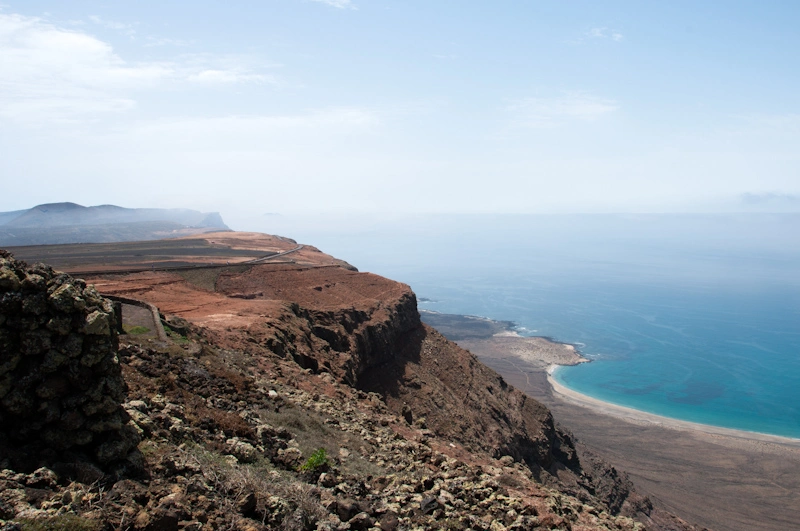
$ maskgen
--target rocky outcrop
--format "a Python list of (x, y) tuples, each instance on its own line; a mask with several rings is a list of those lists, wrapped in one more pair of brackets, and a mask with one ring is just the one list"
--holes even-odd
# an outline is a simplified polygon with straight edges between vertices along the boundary
[[(472, 529), (490, 531), (538, 529), (641, 530), (643, 525), (618, 513), (626, 502), (602, 501), (628, 488), (609, 471), (605, 482), (590, 483), (582, 477), (572, 440), (554, 427), (548, 410), (515, 390), (469, 354), (419, 322), (414, 296), (409, 287), (377, 276), (339, 269), (284, 266), (221, 274), (214, 292), (166, 275), (139, 275), (140, 292), (127, 285), (125, 294), (150, 301), (168, 316), (171, 330), (165, 342), (129, 334), (122, 338), (118, 356), (87, 364), (86, 381), (67, 380), (56, 398), (59, 404), (71, 396), (83, 397), (97, 377), (117, 381), (121, 370), (129, 389), (124, 409), (102, 414), (119, 420), (115, 429), (93, 435), (92, 441), (58, 450), (45, 448), (40, 435), (47, 426), (68, 431), (55, 416), (38, 429), (29, 429), (36, 461), (21, 467), (6, 456), (8, 448), (19, 451), (22, 416), (14, 419), (5, 437), (0, 474), (0, 529), (12, 529), (34, 519), (42, 528), (127, 529), (139, 531), (208, 530)], [(41, 266), (26, 268), (3, 255), (2, 276), (4, 352), (29, 352), (22, 338), (30, 330), (46, 330), (47, 348), (20, 357), (10, 390), (20, 389), (39, 406), (46, 400), (35, 393), (47, 378), (45, 358), (73, 333), (84, 341), (62, 364), (65, 374), (84, 365), (84, 348), (96, 334), (113, 350), (114, 334), (103, 335), (103, 318), (111, 327), (109, 307), (91, 288)], [(57, 460), (81, 453), (107, 469), (126, 459), (105, 463), (98, 449), (130, 428), (141, 436), (143, 476), (99, 478), (88, 473), (66, 482)], [(40, 314), (21, 301), (35, 294), (44, 302)], [(42, 276), (43, 289), (26, 291), (33, 275)], [(38, 410), (26, 416), (38, 423), (46, 417)], [(236, 293), (258, 293), (253, 299), (229, 298)], [(47, 328), (59, 316), (70, 326)], [(78, 409), (87, 421), (97, 418), (82, 410), (88, 399)], [(147, 285), (148, 278), (166, 282)], [(103, 277), (107, 289), (115, 282)]]
[(546, 407), (510, 386), (496, 373), (481, 363), (471, 354), (446, 339), (435, 330), (426, 326), (420, 326), (405, 337), (394, 357), (384, 363), (371, 366), (362, 374), (361, 385), (364, 390), (381, 394), (389, 408), (398, 415), (403, 415), (409, 424), (428, 429), (437, 435), (498, 459), (506, 457), (529, 468), (538, 480), (554, 484), (564, 482), (574, 486), (573, 493), (605, 506), (612, 512), (617, 512), (630, 487), (613, 479), (620, 487), (613, 493), (622, 500), (606, 496), (586, 482), (589, 477), (583, 469), (574, 444), (569, 434), (556, 428), (552, 415)]
[(27, 266), (0, 249), (0, 426), (0, 464), (24, 470), (60, 463), (66, 469), (74, 469), (77, 462), (89, 462), (108, 472), (135, 468), (140, 457), (136, 448), (140, 436), (121, 406), (126, 390), (116, 355), (118, 339), (113, 305), (91, 286), (42, 264)]
[(313, 356), (306, 356), (298, 361), (312, 366), (323, 367), (349, 385), (356, 387), (364, 385), (364, 375), (373, 368), (389, 363), (398, 356), (407, 335), (421, 328), (421, 323), (416, 308), (416, 296), (409, 290), (397, 298), (383, 303), (376, 311), (370, 312), (348, 309), (332, 311), (307, 310), (295, 305), (292, 311), (299, 317), (307, 322), (308, 330), (319, 345)]
[(303, 367), (318, 372), (328, 372), (349, 385), (357, 387), (363, 374), (371, 367), (386, 363), (396, 356), (405, 336), (421, 326), (415, 295), (408, 286), (375, 275), (342, 268), (309, 269), (293, 267), (280, 270), (266, 270), (254, 268), (242, 273), (223, 273), (216, 282), (216, 291), (230, 297), (239, 298), (243, 292), (251, 294), (250, 301), (281, 300), (286, 302), (280, 313), (267, 320), (264, 327), (249, 327), (249, 337), (278, 355), (292, 358)]
[[(282, 298), (287, 302), (280, 315), (262, 326), (248, 328), (245, 340), (227, 344), (255, 350), (259, 345), (315, 374), (328, 373), (340, 382), (364, 391), (378, 394), (391, 412), (406, 419), (406, 423), (495, 459), (506, 457), (527, 467), (538, 480), (567, 489), (573, 494), (618, 514), (631, 493), (631, 485), (625, 479), (599, 469), (597, 478), (591, 469), (583, 468), (570, 434), (556, 428), (553, 417), (546, 407), (507, 384), (498, 374), (481, 363), (475, 357), (420, 321), (415, 295), (408, 286), (369, 274), (333, 269), (313, 272), (295, 269), (278, 272), (264, 272), (254, 269), (245, 273), (221, 275), (217, 283), (218, 291), (235, 294), (247, 291), (269, 299)], [(225, 333), (217, 341), (230, 341), (236, 334)]]
[[(174, 349), (122, 344), (120, 358), (131, 385), (131, 399), (125, 406), (146, 437), (148, 481), (122, 479), (99, 488), (79, 482), (66, 485), (46, 467), (25, 474), (8, 470), (0, 471), (0, 521), (36, 519), (55, 528), (103, 523), (109, 528), (147, 531), (157, 529), (343, 530), (352, 529), (469, 529), (493, 531), (539, 529), (640, 530), (641, 526), (629, 518), (616, 516), (533, 481), (530, 470), (509, 458), (484, 463), (439, 439), (424, 428), (406, 426), (405, 420), (391, 413), (377, 395), (356, 390), (325, 373), (313, 374), (299, 368), (290, 360), (280, 360), (268, 368), (254, 368), (239, 352), (222, 350), (206, 344), (197, 350), (197, 334), (190, 330), (185, 353), (176, 355)], [(320, 445), (328, 451), (323, 465), (299, 467)]]

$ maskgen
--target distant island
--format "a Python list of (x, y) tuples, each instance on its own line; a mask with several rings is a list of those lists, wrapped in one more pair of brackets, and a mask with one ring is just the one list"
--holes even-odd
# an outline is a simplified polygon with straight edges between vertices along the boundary
[(62, 202), (39, 205), (29, 209), (0, 213), (0, 246), (13, 246), (79, 243), (103, 243), (129, 241), (139, 241), (181, 237), (213, 231), (230, 230), (218, 212), (206, 213), (188, 209), (126, 208), (114, 205), (84, 206), (69, 202)]

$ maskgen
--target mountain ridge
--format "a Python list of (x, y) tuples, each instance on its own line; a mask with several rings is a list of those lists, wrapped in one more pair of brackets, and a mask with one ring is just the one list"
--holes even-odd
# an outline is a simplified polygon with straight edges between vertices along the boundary
[(75, 243), (94, 243), (150, 240), (184, 236), (216, 230), (230, 230), (218, 212), (204, 212), (188, 209), (129, 208), (106, 204), (87, 207), (71, 202), (62, 202), (37, 205), (29, 209), (0, 213), (0, 246), (12, 246)]

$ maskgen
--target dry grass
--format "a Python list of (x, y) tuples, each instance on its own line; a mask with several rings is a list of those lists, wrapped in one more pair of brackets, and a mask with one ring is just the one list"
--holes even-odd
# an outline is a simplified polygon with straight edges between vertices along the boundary
[(246, 516), (258, 519), (271, 528), (289, 531), (313, 529), (318, 521), (326, 517), (327, 512), (321, 504), (316, 489), (309, 485), (300, 484), (286, 472), (280, 472), (272, 467), (268, 460), (263, 460), (247, 465), (233, 464), (220, 454), (209, 451), (201, 446), (187, 444), (183, 451), (186, 458), (194, 460), (202, 469), (204, 475), (215, 491), (223, 496), (223, 508), (230, 514), (238, 512), (240, 502), (250, 496), (254, 496), (256, 501), (254, 509)]
[(326, 426), (323, 418), (314, 412), (301, 408), (290, 403), (281, 407), (277, 410), (263, 409), (258, 412), (262, 420), (271, 425), (277, 427), (283, 426), (293, 434), (299, 445), (303, 455), (310, 455), (319, 448), (324, 448), (332, 455), (337, 455), (342, 437), (342, 432)]
[[(275, 410), (271, 409), (262, 409), (258, 411), (260, 418), (266, 423), (276, 427), (284, 427), (291, 432), (304, 456), (309, 456), (321, 448), (325, 449), (330, 462), (343, 472), (364, 477), (385, 475), (387, 470), (368, 459), (365, 455), (369, 455), (369, 445), (359, 436), (336, 427), (326, 424), (323, 417), (317, 413), (289, 403)], [(342, 448), (349, 450), (349, 454), (346, 458), (339, 455)], [(361, 452), (362, 446), (367, 450), (364, 456)]]
[(238, 437), (249, 440), (255, 437), (255, 429), (241, 417), (237, 413), (216, 408), (211, 408), (206, 405), (205, 401), (195, 396), (184, 393), (184, 404), (186, 420), (192, 425), (200, 426), (204, 429), (211, 431), (221, 430), (228, 437)]

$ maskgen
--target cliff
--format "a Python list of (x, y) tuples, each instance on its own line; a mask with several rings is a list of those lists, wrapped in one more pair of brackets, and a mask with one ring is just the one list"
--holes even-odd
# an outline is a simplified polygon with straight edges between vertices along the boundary
[[(333, 267), (278, 265), (237, 266), (206, 276), (156, 272), (88, 278), (102, 293), (123, 295), (155, 304), (166, 317), (170, 341), (158, 341), (150, 332), (159, 323), (134, 322), (130, 311), (118, 356), (129, 391), (123, 406), (142, 438), (143, 467), (139, 476), (132, 469), (125, 480), (108, 474), (101, 488), (83, 483), (66, 470), (53, 475), (52, 469), (0, 471), (0, 519), (22, 521), (29, 517), (53, 521), (73, 515), (84, 523), (131, 529), (372, 529), (642, 529), (690, 529), (678, 519), (658, 512), (613, 468), (576, 450), (569, 434), (557, 428), (547, 408), (517, 391), (471, 355), (420, 322), (415, 296), (407, 286), (374, 275)], [(41, 492), (30, 495), (31, 484)]]

